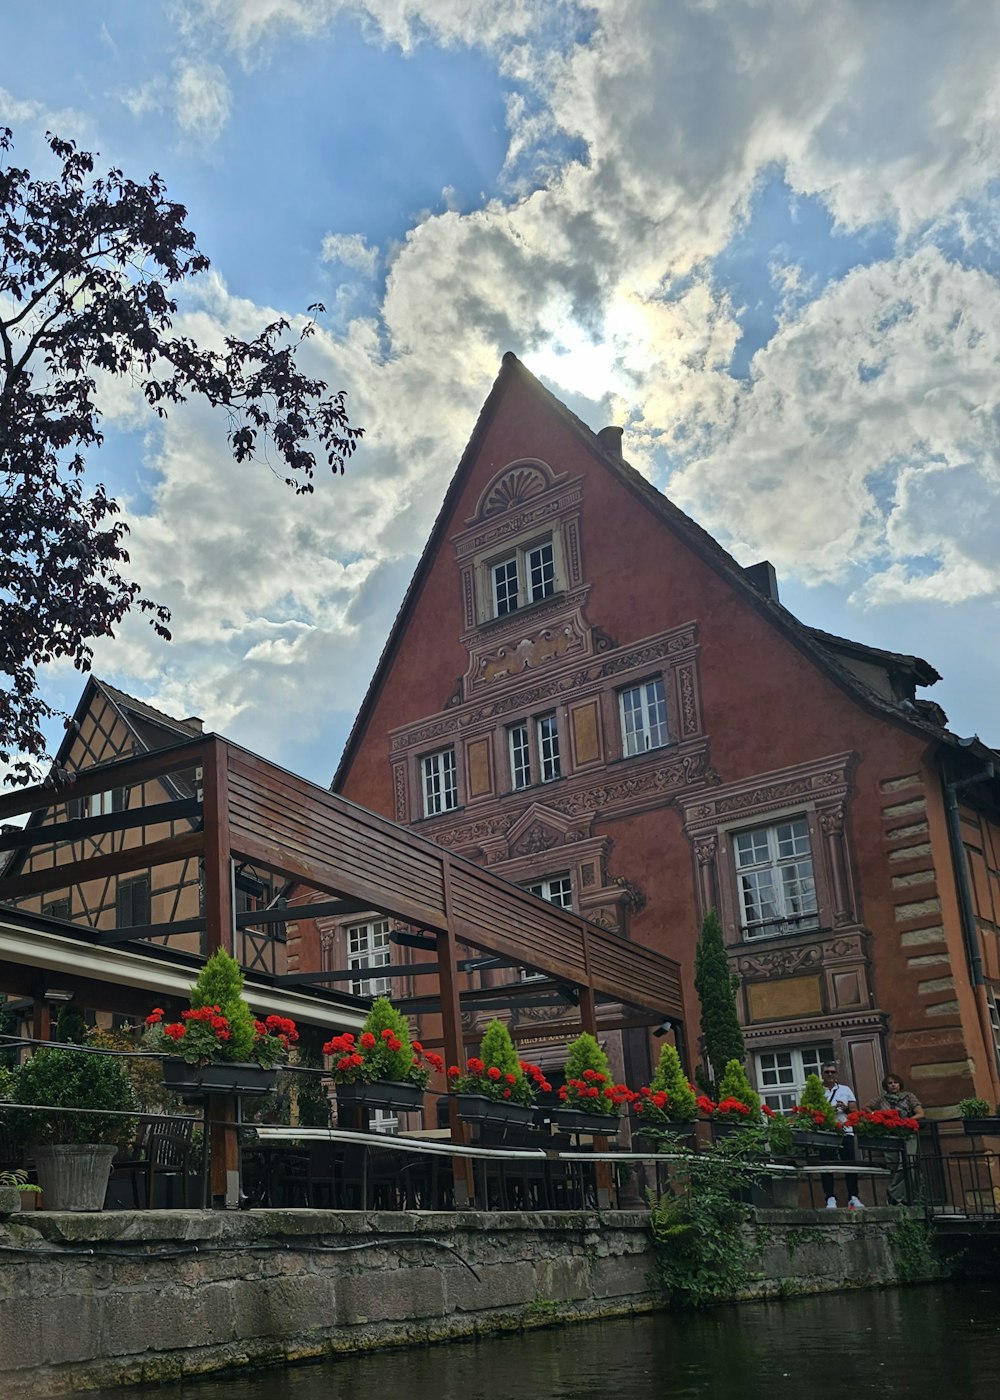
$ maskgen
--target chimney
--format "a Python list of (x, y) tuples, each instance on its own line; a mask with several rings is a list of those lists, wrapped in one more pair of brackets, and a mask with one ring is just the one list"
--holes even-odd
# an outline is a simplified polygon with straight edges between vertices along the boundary
[(596, 434), (603, 449), (611, 456), (622, 461), (622, 450), (623, 428), (611, 425), (603, 428)]
[(774, 568), (770, 561), (764, 560), (744, 569), (744, 573), (753, 586), (763, 595), (776, 603), (780, 601), (776, 573)]
[(203, 721), (200, 717), (192, 716), (180, 721), (184, 726), (195, 729), (199, 732), (203, 732)]

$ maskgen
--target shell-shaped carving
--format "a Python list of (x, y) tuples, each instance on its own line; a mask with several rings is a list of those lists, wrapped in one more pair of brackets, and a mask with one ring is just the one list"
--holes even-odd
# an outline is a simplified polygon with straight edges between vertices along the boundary
[(538, 468), (527, 466), (520, 466), (504, 474), (492, 486), (487, 494), (481, 510), (481, 515), (485, 517), (505, 512), (522, 505), (531, 498), (544, 492), (548, 484), (544, 475)]

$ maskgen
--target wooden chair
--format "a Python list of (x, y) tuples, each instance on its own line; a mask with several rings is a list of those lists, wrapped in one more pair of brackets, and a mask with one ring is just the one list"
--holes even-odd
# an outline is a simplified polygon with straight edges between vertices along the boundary
[[(145, 1132), (138, 1146), (138, 1153), (115, 1164), (111, 1178), (130, 1178), (135, 1208), (156, 1209), (157, 1183), (163, 1181), (167, 1208), (174, 1208), (175, 1185), (180, 1184), (181, 1206), (189, 1206), (189, 1193), (193, 1120), (172, 1118), (152, 1118), (145, 1125)], [(140, 1181), (143, 1186), (141, 1207), (140, 1202)]]

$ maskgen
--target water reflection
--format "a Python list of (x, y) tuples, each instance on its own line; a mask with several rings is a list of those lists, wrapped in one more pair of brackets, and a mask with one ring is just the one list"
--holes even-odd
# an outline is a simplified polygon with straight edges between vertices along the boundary
[(873, 1396), (911, 1400), (995, 1400), (1000, 1393), (1000, 1288), (967, 1284), (835, 1295), (718, 1309), (699, 1314), (659, 1314), (408, 1351), (388, 1351), (169, 1387), (98, 1393), (94, 1400), (163, 1400), (164, 1394), (183, 1400), (253, 1400), (356, 1400), (361, 1395), (399, 1400), (625, 1400), (757, 1400)]

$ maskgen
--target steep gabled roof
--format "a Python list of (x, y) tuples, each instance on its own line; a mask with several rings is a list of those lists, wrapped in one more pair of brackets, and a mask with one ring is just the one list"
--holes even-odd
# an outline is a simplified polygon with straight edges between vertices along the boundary
[[(931, 685), (941, 676), (923, 659), (864, 646), (805, 625), (778, 601), (762, 593), (742, 567), (713, 537), (611, 449), (609, 441), (593, 431), (531, 374), (511, 352), (507, 352), (447, 492), (390, 632), (330, 785), (338, 790), (359, 747), (420, 588), (441, 544), (455, 504), (476, 459), (480, 443), (507, 389), (516, 383), (529, 392), (576, 434), (582, 446), (716, 572), (723, 576), (754, 610), (763, 615), (852, 698), (889, 719), (934, 740), (957, 745), (957, 737), (921, 713), (915, 704), (906, 709), (880, 695), (839, 658), (846, 654), (909, 672), (916, 684)], [(993, 755), (986, 745), (979, 745), (981, 758)]]

